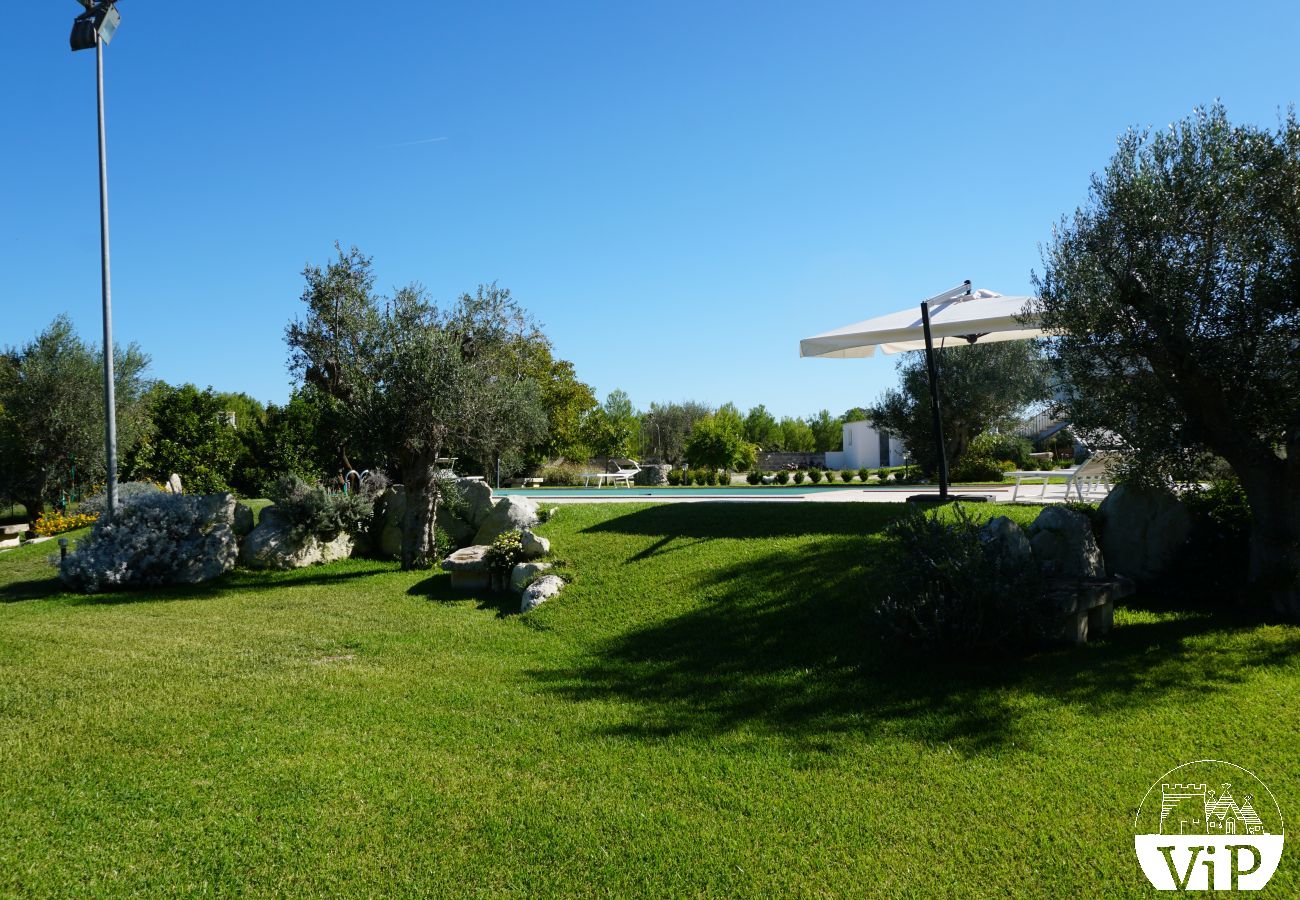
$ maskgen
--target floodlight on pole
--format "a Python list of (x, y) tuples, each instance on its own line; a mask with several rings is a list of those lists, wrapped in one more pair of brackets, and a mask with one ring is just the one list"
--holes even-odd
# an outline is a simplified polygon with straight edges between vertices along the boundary
[(118, 507), (116, 422), (113, 339), (112, 335), (108, 200), (104, 104), (103, 51), (114, 35), (121, 18), (115, 7), (116, 0), (76, 0), (86, 10), (74, 20), (70, 41), (73, 52), (93, 47), (96, 51), (96, 69), (101, 237), (101, 269), (103, 333), (106, 479), (106, 518), (113, 519)]

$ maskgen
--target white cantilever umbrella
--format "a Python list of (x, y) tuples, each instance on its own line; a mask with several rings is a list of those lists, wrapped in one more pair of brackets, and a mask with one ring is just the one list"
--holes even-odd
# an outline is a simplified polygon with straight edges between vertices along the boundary
[(878, 349), (887, 354), (918, 350), (926, 350), (936, 440), (939, 453), (940, 499), (948, 497), (948, 476), (938, 398), (937, 372), (933, 354), (935, 342), (940, 348), (998, 341), (1030, 339), (1045, 335), (1032, 308), (1034, 298), (1025, 296), (1004, 296), (993, 291), (972, 289), (970, 280), (958, 287), (921, 302), (919, 311), (905, 310), (858, 322), (801, 340), (800, 357), (837, 358), (859, 358), (873, 356)]

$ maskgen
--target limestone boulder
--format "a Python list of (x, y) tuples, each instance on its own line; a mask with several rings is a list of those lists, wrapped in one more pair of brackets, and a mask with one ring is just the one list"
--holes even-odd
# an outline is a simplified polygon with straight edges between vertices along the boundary
[(523, 553), (526, 559), (537, 559), (550, 554), (550, 543), (547, 538), (537, 535), (530, 529), (525, 529), (521, 532)]
[(497, 500), (491, 512), (483, 521), (473, 539), (474, 545), (491, 544), (500, 534), (514, 530), (522, 531), (539, 523), (540, 519), (536, 502), (526, 497), (518, 496), (509, 496)]
[(232, 525), (235, 535), (241, 538), (250, 533), (255, 528), (254, 514), (252, 508), (245, 504), (240, 503), (235, 506)]
[(1105, 564), (1088, 519), (1081, 513), (1059, 506), (1049, 506), (1042, 511), (1028, 529), (1029, 540), (1036, 560), (1044, 575), (1054, 578), (1069, 579), (1094, 579), (1105, 577)]
[(539, 562), (522, 562), (516, 564), (511, 571), (510, 582), (510, 589), (516, 592), (522, 592), (533, 578), (551, 568), (551, 564)]
[(487, 554), (490, 548), (488, 545), (473, 545), (455, 551), (442, 561), (441, 567), (451, 574), (451, 585), (454, 589), (465, 590), (483, 590), (488, 588), (490, 572)]
[(493, 511), (495, 502), (491, 486), (484, 479), (462, 478), (457, 480), (456, 487), (461, 496), (464, 508), (459, 514), (461, 519), (474, 529), (478, 529)]
[(239, 552), (239, 564), (252, 569), (293, 569), (331, 562), (350, 557), (356, 545), (353, 537), (345, 532), (330, 538), (320, 538), (313, 535), (297, 535), (273, 506), (263, 510), (259, 523), (242, 541)]
[(376, 502), (374, 517), (371, 528), (371, 544), (375, 554), (384, 559), (400, 559), (402, 543), (402, 523), (405, 515), (406, 505), (405, 487), (399, 484), (388, 487)]
[(524, 592), (521, 599), (520, 613), (526, 613), (535, 609), (543, 603), (559, 594), (565, 585), (564, 581), (556, 575), (543, 575), (532, 583)]
[(238, 504), (232, 493), (219, 493), (217, 494), (203, 495), (199, 499), (203, 506), (205, 519), (213, 524), (222, 524), (231, 526), (235, 524), (236, 511)]
[(1004, 516), (999, 516), (989, 520), (979, 529), (980, 540), (994, 552), (1003, 571), (1012, 572), (1022, 571), (1033, 562), (1033, 551), (1029, 538), (1016, 522)]
[(668, 485), (668, 476), (671, 466), (664, 464), (650, 464), (642, 467), (632, 479), (636, 485), (651, 487)]
[[(369, 534), (371, 551), (382, 559), (398, 559), (401, 555), (403, 529), (407, 506), (406, 489), (400, 484), (389, 487), (379, 498), (375, 505), (375, 512)], [(475, 527), (448, 511), (446, 507), (439, 506), (436, 526), (446, 533), (456, 546), (462, 546), (470, 542), (476, 531)]]
[(1191, 516), (1185, 504), (1172, 491), (1121, 484), (1110, 492), (1100, 506), (1101, 530), (1100, 544), (1108, 574), (1125, 576), (1139, 583), (1152, 583), (1165, 574), (1179, 550), (1189, 538), (1192, 528)]

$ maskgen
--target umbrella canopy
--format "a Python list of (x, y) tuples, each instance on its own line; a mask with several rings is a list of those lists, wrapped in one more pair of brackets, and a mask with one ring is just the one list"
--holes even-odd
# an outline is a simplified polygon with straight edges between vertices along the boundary
[(973, 289), (969, 280), (958, 287), (921, 302), (918, 311), (905, 310), (856, 323), (802, 340), (800, 344), (800, 357), (841, 358), (872, 357), (878, 347), (887, 354), (918, 350), (926, 351), (934, 434), (938, 460), (940, 500), (948, 500), (948, 467), (943, 437), (935, 348), (1001, 341), (1030, 339), (1046, 335), (1030, 307), (1034, 298), (1022, 296), (1006, 297), (993, 291)]
[[(1045, 332), (1038, 326), (1038, 317), (1027, 308), (1034, 298), (1025, 296), (1005, 296), (989, 290), (972, 290), (964, 286), (928, 301), (931, 332), (935, 347), (948, 347), (976, 343), (1029, 339), (1043, 336)], [(919, 308), (914, 307), (841, 327), (800, 341), (800, 357), (839, 358), (859, 358), (873, 356), (878, 348), (886, 354), (927, 349)]]

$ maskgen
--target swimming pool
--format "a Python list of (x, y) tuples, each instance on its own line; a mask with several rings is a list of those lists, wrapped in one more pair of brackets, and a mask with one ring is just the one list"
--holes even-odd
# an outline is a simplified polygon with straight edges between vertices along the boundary
[[(636, 486), (630, 489), (622, 487), (583, 488), (503, 488), (493, 491), (498, 495), (528, 496), (537, 500), (579, 498), (633, 499), (662, 499), (689, 498), (722, 500), (738, 497), (760, 497), (774, 500), (799, 499), (835, 492), (853, 491), (890, 492), (892, 488), (864, 488), (861, 484), (812, 488), (801, 486), (777, 487), (737, 486), (725, 488), (659, 488)], [(915, 492), (915, 488), (900, 488), (900, 491)]]

